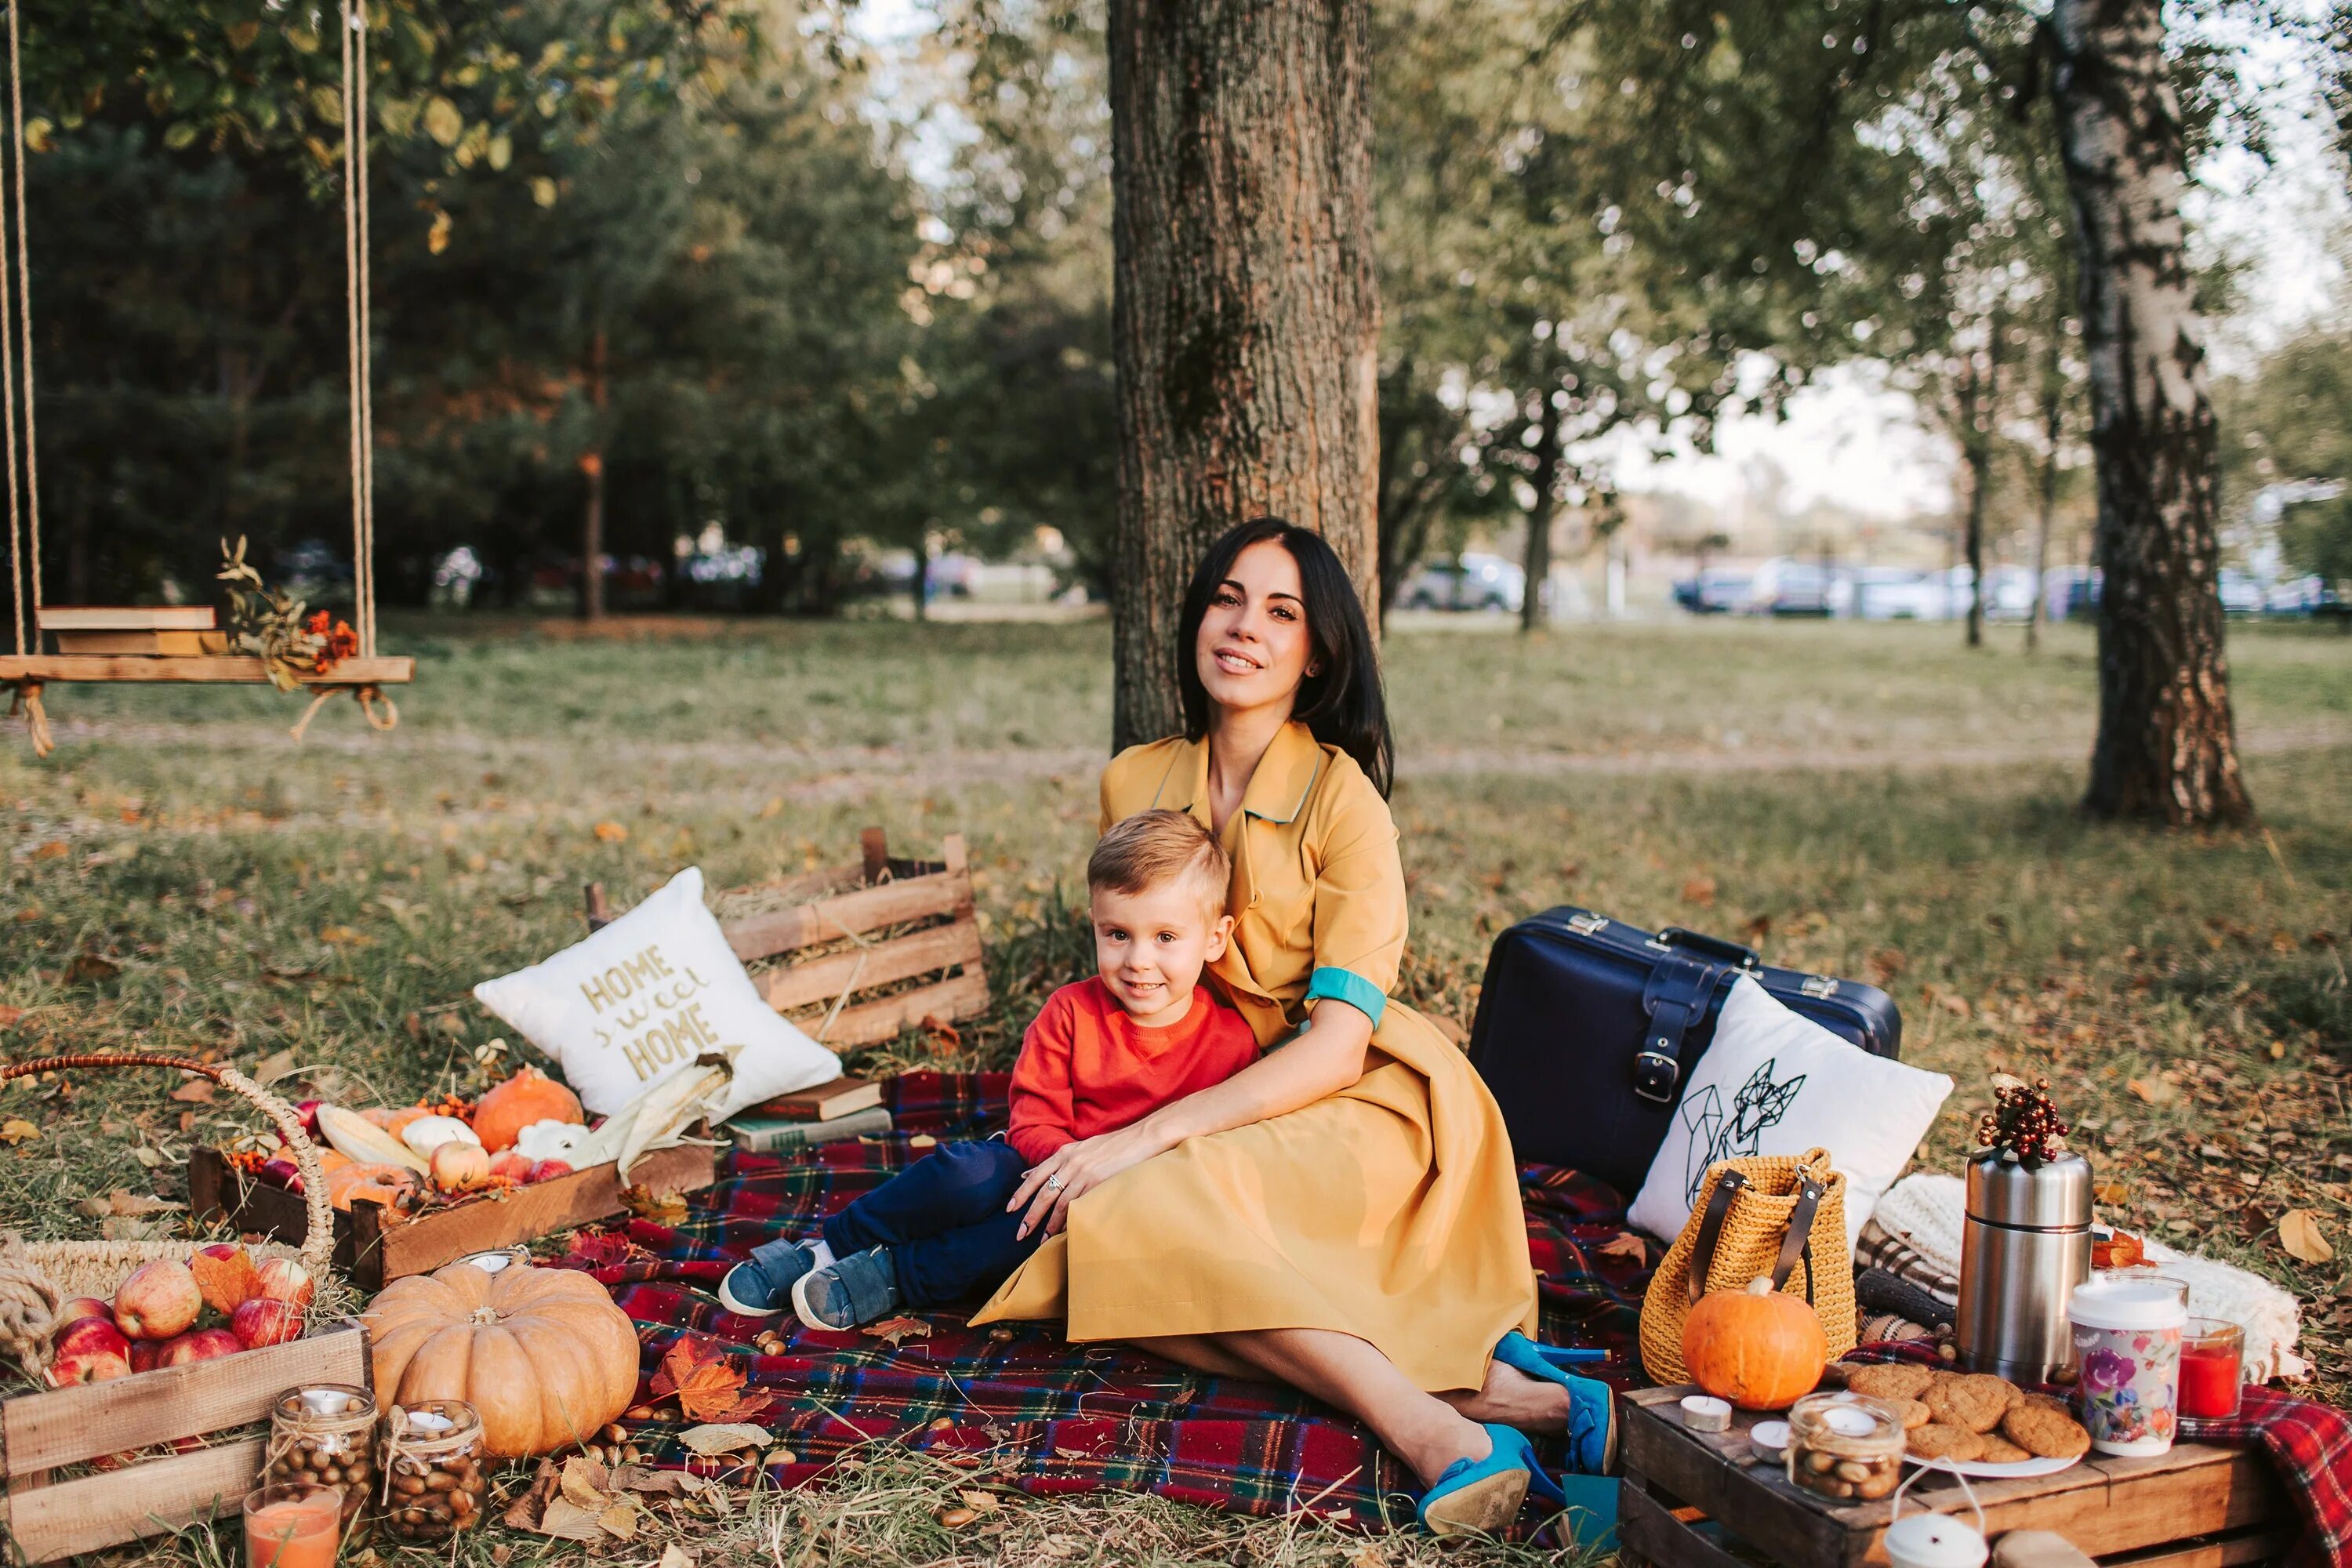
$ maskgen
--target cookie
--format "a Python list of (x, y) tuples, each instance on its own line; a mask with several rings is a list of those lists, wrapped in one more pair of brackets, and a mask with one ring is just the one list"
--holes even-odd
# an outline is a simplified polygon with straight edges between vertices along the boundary
[(1933, 1369), (1910, 1363), (1855, 1366), (1848, 1373), (1847, 1386), (1855, 1393), (1893, 1402), (1918, 1399), (1936, 1374)]
[(1983, 1453), (1985, 1439), (1981, 1435), (1966, 1427), (1940, 1423), (1931, 1423), (1906, 1433), (1906, 1447), (1911, 1454), (1923, 1458), (1947, 1458), (1963, 1462), (1975, 1459)]
[(1957, 1376), (1949, 1382), (1929, 1388), (1922, 1397), (1938, 1423), (1964, 1427), (1972, 1432), (1985, 1433), (1999, 1425), (2021, 1392), (2006, 1380), (1987, 1374)]
[(1998, 1433), (1986, 1435), (1983, 1440), (1983, 1449), (1979, 1458), (1983, 1463), (2011, 1463), (2024, 1461), (2034, 1457), (2029, 1451), (2015, 1444)]
[(2088, 1451), (2089, 1438), (2085, 1428), (2063, 1408), (2053, 1409), (2047, 1405), (2028, 1402), (2005, 1414), (2000, 1425), (2003, 1436), (2036, 1457), (2075, 1458)]
[(1886, 1401), (1899, 1415), (1906, 1431), (1915, 1430), (1932, 1422), (1934, 1418), (1932, 1412), (1925, 1403), (1917, 1399)]

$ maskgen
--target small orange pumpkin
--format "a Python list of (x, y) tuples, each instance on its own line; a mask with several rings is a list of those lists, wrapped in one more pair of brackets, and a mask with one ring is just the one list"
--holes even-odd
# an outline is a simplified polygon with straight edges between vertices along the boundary
[(1782, 1409), (1817, 1386), (1828, 1359), (1827, 1341), (1816, 1312), (1800, 1297), (1775, 1289), (1768, 1278), (1758, 1278), (1744, 1289), (1707, 1292), (1689, 1311), (1682, 1337), (1682, 1353), (1691, 1379), (1706, 1392), (1749, 1411)]
[(569, 1088), (551, 1079), (535, 1067), (526, 1067), (486, 1093), (476, 1107), (471, 1124), (483, 1147), (494, 1154), (512, 1146), (521, 1129), (537, 1121), (550, 1120), (576, 1124), (585, 1123), (585, 1114), (580, 1100)]
[(379, 1400), (408, 1405), (428, 1399), (465, 1399), (478, 1410), (487, 1452), (501, 1458), (527, 1457), (585, 1441), (626, 1409), (637, 1388), (639, 1355), (632, 1321), (586, 1273), (516, 1265), (491, 1274), (469, 1263), (455, 1263), (434, 1272), (396, 1279), (376, 1297), (362, 1320), (372, 1333), (373, 1382)]

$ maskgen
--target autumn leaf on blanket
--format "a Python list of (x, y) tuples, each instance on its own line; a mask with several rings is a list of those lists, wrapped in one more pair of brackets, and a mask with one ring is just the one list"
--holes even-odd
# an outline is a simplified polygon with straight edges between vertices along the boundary
[(665, 1355), (649, 1385), (655, 1399), (677, 1396), (682, 1415), (698, 1422), (729, 1422), (743, 1420), (765, 1411), (772, 1402), (772, 1395), (759, 1392), (744, 1393), (745, 1374), (706, 1342), (682, 1336)]
[(683, 1194), (669, 1194), (657, 1196), (643, 1184), (634, 1184), (622, 1189), (621, 1196), (633, 1215), (652, 1223), (675, 1227), (684, 1223), (688, 1215), (688, 1203)]
[(209, 1251), (198, 1250), (188, 1258), (188, 1268), (194, 1273), (205, 1303), (225, 1315), (231, 1314), (257, 1291), (257, 1269), (250, 1256), (241, 1245), (231, 1248), (227, 1257), (214, 1256)]
[(908, 1338), (922, 1339), (929, 1337), (932, 1331), (930, 1324), (919, 1319), (900, 1315), (877, 1321), (865, 1327), (862, 1331), (866, 1335), (882, 1339), (895, 1348)]
[(1597, 1246), (1593, 1250), (1599, 1256), (1625, 1259), (1638, 1266), (1646, 1260), (1646, 1247), (1640, 1237), (1630, 1231), (1623, 1231), (1614, 1237)]

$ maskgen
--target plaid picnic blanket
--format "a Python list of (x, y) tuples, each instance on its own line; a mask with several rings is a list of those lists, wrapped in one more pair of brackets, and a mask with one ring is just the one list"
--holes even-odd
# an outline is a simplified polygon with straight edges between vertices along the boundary
[[(2352, 1416), (2341, 1410), (2264, 1387), (2250, 1385), (2243, 1390), (2239, 1415), (2230, 1420), (2182, 1417), (2179, 1434), (2183, 1440), (2231, 1446), (2259, 1445), (2267, 1454), (2288, 1493), (2294, 1499), (2308, 1526), (2286, 1561), (2296, 1568), (2346, 1568), (2352, 1563)], [(1891, 1342), (1860, 1348), (1844, 1359), (1855, 1362), (1909, 1362), (1941, 1364), (1932, 1348)]]
[[(576, 1237), (563, 1265), (590, 1271), (637, 1323), (646, 1375), (682, 1333), (705, 1335), (777, 1402), (758, 1418), (791, 1459), (766, 1467), (768, 1485), (803, 1485), (862, 1447), (883, 1440), (971, 1466), (974, 1475), (1034, 1494), (1128, 1489), (1259, 1517), (1309, 1510), (1356, 1526), (1411, 1518), (1412, 1479), (1360, 1424), (1286, 1386), (1198, 1374), (1124, 1347), (1070, 1344), (1046, 1323), (972, 1330), (956, 1314), (927, 1316), (928, 1335), (898, 1340), (805, 1330), (790, 1317), (746, 1321), (723, 1311), (711, 1293), (728, 1268), (776, 1233), (803, 1234), (943, 1139), (982, 1136), (1003, 1125), (1009, 1075), (913, 1074), (890, 1081), (885, 1093), (898, 1130), (887, 1138), (823, 1145), (778, 1158), (736, 1153), (675, 1225), (643, 1220)], [(1531, 1258), (1541, 1274), (1542, 1330), (1549, 1343), (1605, 1346), (1617, 1353), (1600, 1374), (1627, 1386), (1640, 1380), (1634, 1344), (1641, 1294), (1659, 1251), (1632, 1237), (1614, 1190), (1571, 1171), (1529, 1166), (1523, 1173)], [(651, 1419), (625, 1423), (653, 1463), (686, 1463), (675, 1404), (664, 1404)], [(789, 1336), (783, 1355), (761, 1355), (750, 1341), (767, 1327)]]

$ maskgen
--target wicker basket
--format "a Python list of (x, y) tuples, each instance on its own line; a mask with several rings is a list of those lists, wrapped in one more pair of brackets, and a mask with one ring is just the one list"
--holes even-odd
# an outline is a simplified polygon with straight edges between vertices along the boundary
[[(29, 1373), (38, 1374), (50, 1360), (49, 1340), (59, 1306), (76, 1296), (109, 1297), (128, 1275), (146, 1261), (186, 1258), (191, 1248), (187, 1241), (25, 1241), (15, 1231), (0, 1231), (0, 1352), (12, 1357)], [(307, 1230), (299, 1248), (263, 1242), (249, 1249), (261, 1257), (296, 1257), (315, 1278), (326, 1278), (335, 1237), (321, 1162), (293, 1106), (235, 1068), (160, 1053), (92, 1053), (41, 1058), (0, 1067), (0, 1081), (51, 1071), (136, 1067), (169, 1068), (201, 1075), (232, 1090), (271, 1121), (290, 1148), (303, 1182)]]

